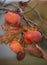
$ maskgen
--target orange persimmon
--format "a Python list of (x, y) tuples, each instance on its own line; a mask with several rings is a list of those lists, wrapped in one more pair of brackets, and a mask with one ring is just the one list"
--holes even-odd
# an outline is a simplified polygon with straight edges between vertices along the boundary
[(10, 49), (17, 54), (16, 58), (18, 59), (16, 60), (20, 60), (19, 61), (24, 59), (25, 55), (24, 49), (23, 48), (18, 41), (12, 41), (10, 44)]
[(24, 41), (27, 42), (31, 43), (32, 42), (39, 42), (41, 40), (42, 36), (40, 32), (38, 31), (27, 31), (24, 35)]
[(18, 53), (23, 51), (23, 48), (18, 41), (11, 41), (10, 44), (10, 48), (13, 52)]
[(12, 12), (7, 12), (5, 15), (5, 22), (11, 24), (15, 25), (19, 25), (21, 21), (19, 20), (21, 19), (19, 14)]

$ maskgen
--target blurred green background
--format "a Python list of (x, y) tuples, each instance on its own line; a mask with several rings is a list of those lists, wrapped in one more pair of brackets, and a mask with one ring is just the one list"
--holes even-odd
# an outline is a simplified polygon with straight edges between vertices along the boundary
[[(0, 58), (0, 65), (47, 65), (47, 60), (46, 60), (32, 56), (30, 56), (30, 55), (26, 53), (26, 56), (24, 60), (22, 61), (17, 61), (15, 55), (11, 58), (8, 58), (6, 59), (7, 58), (3, 59)], [(35, 22), (37, 22), (40, 26), (45, 35), (47, 36), (47, 1), (40, 1), (36, 8), (40, 13), (40, 14), (42, 17), (44, 21), (43, 23), (42, 23), (37, 15), (34, 11), (31, 11), (24, 15), (28, 16), (29, 17), (26, 17), (34, 21)], [(43, 41), (39, 44), (47, 53), (47, 40), (45, 39), (43, 39)], [(29, 4), (33, 7), (33, 5), (38, 1), (34, 1)], [(25, 11), (29, 10), (30, 9), (26, 8)], [(8, 50), (7, 52), (9, 53)], [(1, 48), (0, 47), (0, 49), (1, 49)]]

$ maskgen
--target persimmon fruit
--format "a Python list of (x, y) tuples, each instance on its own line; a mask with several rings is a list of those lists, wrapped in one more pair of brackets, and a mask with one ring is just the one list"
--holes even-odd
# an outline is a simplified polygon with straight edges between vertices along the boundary
[(10, 44), (10, 49), (17, 54), (16, 58), (17, 56), (17, 60), (19, 60), (19, 61), (24, 59), (25, 55), (24, 49), (23, 48), (19, 42), (17, 41), (12, 41)]
[(21, 21), (21, 18), (19, 14), (12, 12), (7, 12), (5, 15), (5, 22), (9, 24), (15, 25), (19, 25)]
[(40, 32), (38, 31), (27, 31), (24, 35), (24, 41), (27, 42), (31, 43), (32, 42), (39, 42), (42, 38), (42, 36)]

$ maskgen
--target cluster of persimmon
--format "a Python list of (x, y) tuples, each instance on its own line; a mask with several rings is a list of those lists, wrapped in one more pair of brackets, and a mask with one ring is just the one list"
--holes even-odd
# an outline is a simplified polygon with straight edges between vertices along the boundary
[[(40, 40), (41, 42), (42, 36), (42, 35), (39, 31), (35, 30), (27, 30), (23, 35), (22, 39), (23, 37), (23, 42), (24, 42), (28, 45), (26, 46), (33, 44), (34, 42), (35, 44), (38, 43)], [(24, 46), (21, 45), (23, 44), (16, 40), (11, 40), (9, 43), (10, 49), (18, 55), (16, 56), (18, 60), (20, 60), (24, 59), (25, 55), (25, 50)], [(10, 11), (6, 13), (5, 16), (5, 22), (9, 25), (13, 25), (19, 27), (21, 26), (19, 26), (22, 21), (21, 22), (21, 18), (19, 14), (12, 12), (11, 13)], [(27, 47), (27, 48), (28, 48), (29, 47)]]

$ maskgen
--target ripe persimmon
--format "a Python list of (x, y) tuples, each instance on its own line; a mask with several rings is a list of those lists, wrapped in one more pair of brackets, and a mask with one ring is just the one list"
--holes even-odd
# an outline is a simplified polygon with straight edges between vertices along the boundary
[(24, 35), (24, 41), (27, 42), (31, 43), (32, 42), (39, 42), (41, 40), (42, 36), (40, 32), (38, 31), (27, 31)]
[(17, 54), (17, 60), (19, 60), (19, 61), (24, 59), (25, 55), (24, 49), (23, 48), (18, 41), (12, 41), (10, 44), (10, 49)]
[(18, 41), (11, 41), (10, 44), (10, 48), (13, 52), (18, 53), (23, 51), (23, 48)]
[(5, 19), (6, 23), (8, 23), (14, 25), (19, 25), (21, 21), (19, 20), (21, 19), (19, 14), (12, 12), (7, 12), (5, 15)]

